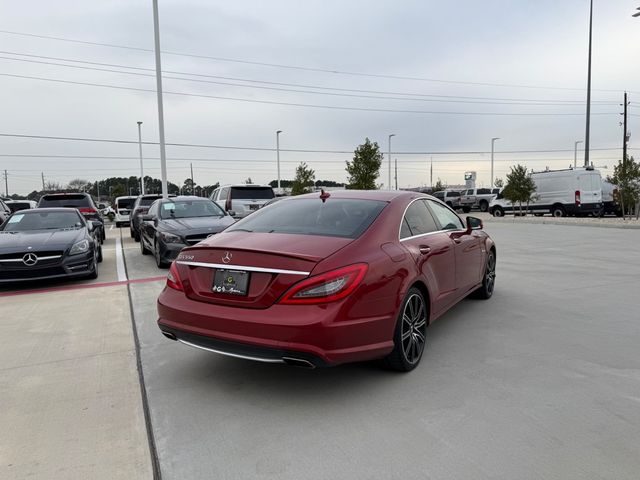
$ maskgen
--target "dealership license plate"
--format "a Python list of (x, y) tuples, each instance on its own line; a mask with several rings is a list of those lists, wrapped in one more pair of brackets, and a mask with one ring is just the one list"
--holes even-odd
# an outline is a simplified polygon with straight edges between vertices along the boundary
[(226, 294), (243, 296), (247, 294), (249, 279), (249, 273), (245, 271), (221, 269), (217, 269), (215, 273), (212, 290), (213, 292)]

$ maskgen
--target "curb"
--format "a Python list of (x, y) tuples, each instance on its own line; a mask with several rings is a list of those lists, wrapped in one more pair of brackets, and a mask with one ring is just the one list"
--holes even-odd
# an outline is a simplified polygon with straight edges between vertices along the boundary
[(514, 224), (532, 224), (555, 225), (568, 226), (585, 227), (608, 228), (612, 228), (633, 230), (640, 229), (640, 223), (631, 224), (627, 223), (617, 223), (613, 224), (601, 223), (577, 222), (566, 222), (555, 220), (547, 220), (537, 221), (533, 219), (510, 219), (492, 217), (484, 222), (487, 224), (495, 223)]

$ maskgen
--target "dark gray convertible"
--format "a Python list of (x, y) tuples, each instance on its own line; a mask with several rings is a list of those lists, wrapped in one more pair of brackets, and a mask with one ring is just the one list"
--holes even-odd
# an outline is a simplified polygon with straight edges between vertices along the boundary
[(98, 278), (98, 263), (102, 261), (102, 250), (96, 235), (100, 234), (99, 226), (85, 219), (76, 209), (64, 208), (41, 208), (15, 212), (0, 226), (0, 283), (4, 284), (22, 281), (69, 277), (79, 277)]

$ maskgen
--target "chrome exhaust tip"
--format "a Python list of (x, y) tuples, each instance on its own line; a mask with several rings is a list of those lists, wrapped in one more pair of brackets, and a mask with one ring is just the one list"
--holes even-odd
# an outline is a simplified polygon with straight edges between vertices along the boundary
[(314, 369), (315, 365), (309, 361), (304, 359), (289, 357), (282, 357), (283, 362), (288, 365), (298, 367), (310, 369)]
[(177, 337), (172, 333), (167, 332), (165, 331), (161, 331), (163, 335), (167, 338), (171, 340), (177, 341)]

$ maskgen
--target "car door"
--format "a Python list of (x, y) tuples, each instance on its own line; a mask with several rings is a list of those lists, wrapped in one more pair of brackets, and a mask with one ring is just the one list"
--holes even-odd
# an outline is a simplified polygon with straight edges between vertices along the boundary
[(156, 233), (156, 228), (157, 222), (159, 215), (159, 209), (160, 201), (155, 201), (150, 207), (147, 213), (142, 215), (152, 217), (152, 220), (141, 220), (140, 225), (141, 236), (141, 240), (152, 250), (154, 249), (154, 241)]
[(440, 231), (439, 227), (427, 206), (424, 199), (416, 199), (408, 207), (403, 218), (400, 233), (400, 242), (408, 250), (425, 280), (431, 296), (433, 316), (437, 316), (455, 301), (456, 295), (456, 285), (454, 245), (447, 232)]
[(450, 209), (436, 201), (428, 200), (428, 204), (441, 229), (445, 231), (453, 243), (455, 252), (455, 278), (456, 288), (458, 292), (457, 297), (463, 296), (480, 282), (483, 269), (483, 257), (481, 235), (477, 230), (468, 231), (461, 219)]

